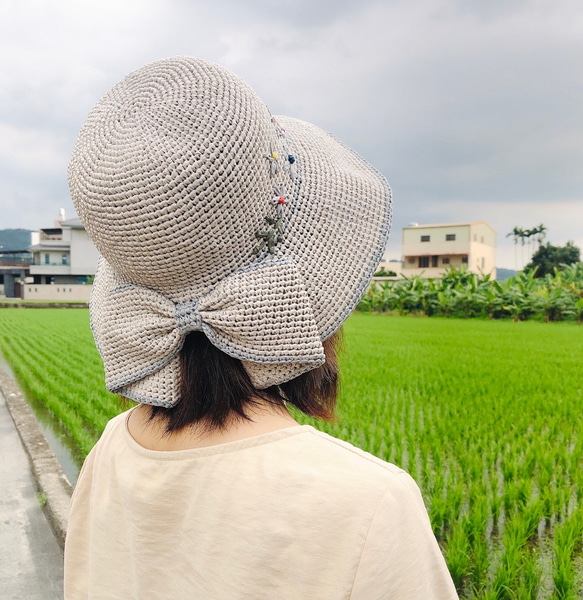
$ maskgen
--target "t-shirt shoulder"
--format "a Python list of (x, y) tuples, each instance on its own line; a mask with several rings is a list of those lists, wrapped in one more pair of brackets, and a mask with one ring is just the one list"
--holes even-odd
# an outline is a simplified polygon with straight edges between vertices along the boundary
[(352, 460), (360, 464), (364, 467), (365, 465), (372, 469), (379, 469), (386, 472), (389, 476), (407, 474), (403, 469), (393, 464), (383, 460), (345, 441), (334, 437), (310, 426), (306, 429), (323, 444), (330, 446), (339, 456), (343, 456), (347, 460)]
[(130, 409), (119, 414), (108, 421), (101, 437), (104, 438), (115, 433), (122, 433), (126, 426), (129, 415), (133, 408)]

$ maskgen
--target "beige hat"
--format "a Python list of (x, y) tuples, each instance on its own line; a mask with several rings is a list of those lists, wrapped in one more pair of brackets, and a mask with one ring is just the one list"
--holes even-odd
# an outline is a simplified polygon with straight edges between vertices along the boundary
[(192, 57), (178, 57), (154, 62), (130, 74), (102, 98), (90, 114), (77, 139), (69, 167), (69, 181), (73, 202), (86, 229), (101, 254), (90, 307), (92, 329), (105, 366), (107, 389), (147, 404), (170, 407), (179, 400), (180, 371), (178, 354), (188, 331), (202, 330), (220, 350), (242, 361), (254, 385), (259, 389), (285, 382), (324, 363), (322, 341), (331, 336), (351, 313), (371, 279), (387, 243), (391, 218), (391, 192), (384, 177), (352, 150), (316, 126), (290, 117), (272, 117), (266, 106), (246, 83), (223, 67)]

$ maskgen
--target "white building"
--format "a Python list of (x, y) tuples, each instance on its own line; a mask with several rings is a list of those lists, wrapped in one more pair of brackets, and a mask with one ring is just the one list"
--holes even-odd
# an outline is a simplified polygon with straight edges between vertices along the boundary
[(33, 254), (33, 261), (29, 269), (30, 276), (25, 284), (23, 298), (28, 299), (59, 300), (89, 300), (92, 285), (87, 285), (90, 278), (95, 275), (99, 254), (88, 236), (79, 218), (56, 221), (54, 228), (45, 228), (31, 234), (31, 245), (28, 250)]
[(423, 225), (413, 224), (403, 229), (403, 243), (402, 247), (403, 261), (402, 273), (407, 276), (423, 274), (426, 278), (441, 277), (445, 269), (450, 266), (458, 268), (465, 264), (470, 272), (487, 274), (491, 273), (494, 279), (496, 272), (495, 262), (496, 256), (497, 234), (490, 224), (483, 222)]

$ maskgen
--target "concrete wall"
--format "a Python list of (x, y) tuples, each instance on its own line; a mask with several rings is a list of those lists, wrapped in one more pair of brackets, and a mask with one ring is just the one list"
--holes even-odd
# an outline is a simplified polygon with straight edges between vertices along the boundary
[(71, 229), (71, 274), (76, 275), (94, 275), (96, 271), (99, 253), (84, 229)]
[(484, 223), (477, 223), (471, 225), (470, 238), (469, 269), (476, 272), (491, 273), (495, 278), (497, 233)]
[(471, 226), (471, 241), (477, 243), (484, 244), (491, 247), (496, 247), (497, 243), (497, 233), (490, 227), (484, 223), (476, 223)]
[(39, 265), (30, 265), (30, 275), (46, 275), (50, 276), (59, 275), (70, 275), (71, 271), (70, 265), (45, 265), (43, 264)]
[(496, 249), (482, 244), (471, 243), (468, 266), (471, 271), (475, 272), (492, 273), (495, 275)]
[[(62, 258), (64, 254), (67, 256), (65, 265), (70, 266), (70, 253), (69, 249), (64, 250), (62, 249), (54, 250), (45, 249), (43, 250), (35, 250), (33, 254), (34, 258), (34, 266), (43, 266), (47, 267), (54, 266), (64, 266)], [(49, 264), (46, 263), (46, 254), (49, 254)]]
[(53, 300), (76, 301), (82, 301), (89, 302), (92, 288), (91, 285), (68, 284), (37, 284), (24, 284), (24, 300)]
[[(470, 225), (450, 225), (448, 226), (440, 226), (407, 228), (403, 229), (403, 245), (402, 252), (403, 256), (427, 256), (438, 255), (469, 254), (470, 248)], [(453, 241), (446, 241), (446, 235), (454, 234), (457, 238)], [(430, 242), (421, 242), (421, 236), (430, 236)]]

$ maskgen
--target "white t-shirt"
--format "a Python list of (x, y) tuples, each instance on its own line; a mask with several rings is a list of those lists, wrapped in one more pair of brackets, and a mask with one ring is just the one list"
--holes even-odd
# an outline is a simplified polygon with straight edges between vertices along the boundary
[(73, 496), (65, 554), (65, 600), (300, 600), (453, 599), (458, 597), (433, 533), (417, 484), (403, 470), (309, 426), (296, 426), (221, 445), (172, 452), (146, 450), (129, 435), (126, 412), (113, 419), (86, 460)]

